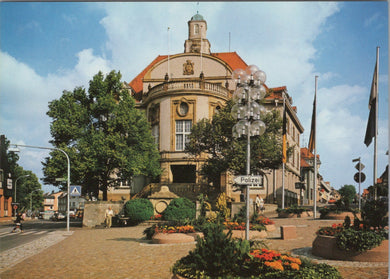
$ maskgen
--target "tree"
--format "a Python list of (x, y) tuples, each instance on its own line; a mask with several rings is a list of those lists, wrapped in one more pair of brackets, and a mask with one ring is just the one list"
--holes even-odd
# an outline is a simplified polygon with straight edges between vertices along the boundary
[[(214, 119), (202, 119), (192, 127), (191, 133), (189, 137), (189, 141), (186, 147), (186, 151), (195, 156), (205, 153), (209, 155), (202, 169), (202, 173), (215, 185), (220, 185), (220, 174), (225, 171), (229, 170), (237, 174), (242, 174), (246, 173), (246, 151), (247, 141), (245, 137), (237, 139), (232, 137), (232, 129), (237, 120), (231, 116), (232, 101), (228, 101), (225, 107), (212, 117)], [(266, 124), (266, 131), (263, 135), (255, 137), (251, 137), (251, 173), (261, 173), (265, 170), (278, 168), (281, 164), (282, 160), (282, 119), (280, 115), (277, 111), (273, 110), (262, 117), (262, 121)], [(288, 151), (291, 152), (291, 146)]]
[(350, 208), (350, 205), (356, 196), (356, 190), (354, 186), (352, 185), (343, 185), (345, 186), (341, 187), (338, 191), (341, 197), (341, 201), (345, 204), (344, 205), (347, 209)]
[[(15, 188), (16, 179), (18, 179), (16, 187), (16, 200), (19, 204), (19, 210), (24, 211), (30, 208), (30, 201), (32, 204), (32, 209), (39, 209), (42, 205), (43, 197), (43, 193), (41, 189), (41, 185), (36, 175), (31, 171), (24, 170), (21, 166), (18, 165), (19, 155), (12, 151), (8, 151), (9, 145), (10, 144), (6, 137), (2, 135), (1, 138), (1, 153), (0, 157), (1, 163), (1, 167), (3, 171), (4, 178), (3, 185), (6, 185), (7, 178), (11, 178), (13, 182), (12, 189), (7, 189), (7, 187), (4, 187), (5, 192), (5, 196), (14, 198)], [(33, 199), (30, 198), (33, 193)]]
[[(103, 191), (103, 200), (107, 200), (107, 193), (108, 187), (117, 185), (122, 181), (129, 181), (132, 176), (141, 175), (156, 177), (160, 174), (159, 155), (152, 136), (150, 126), (142, 112), (135, 108), (135, 102), (121, 82), (121, 73), (113, 71), (104, 77), (100, 71), (89, 83), (88, 93), (84, 88), (76, 87), (72, 92), (64, 91), (60, 99), (50, 102), (47, 114), (53, 119), (51, 125), (52, 144), (56, 147), (64, 150), (69, 155), (71, 162), (71, 183), (82, 185), (84, 192), (98, 194), (99, 189)], [(44, 183), (65, 187), (54, 178), (65, 177), (67, 166), (64, 162), (64, 156), (60, 151), (54, 150), (44, 162)]]

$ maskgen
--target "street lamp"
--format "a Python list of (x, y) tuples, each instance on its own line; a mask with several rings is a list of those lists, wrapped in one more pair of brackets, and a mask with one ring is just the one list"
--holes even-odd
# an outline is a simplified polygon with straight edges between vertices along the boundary
[[(266, 79), (266, 74), (255, 65), (249, 65), (245, 71), (242, 69), (236, 69), (232, 74), (232, 78), (237, 84), (236, 89), (233, 95), (233, 102), (235, 103), (232, 108), (231, 113), (233, 117), (239, 120), (232, 128), (233, 137), (238, 138), (243, 135), (247, 135), (247, 155), (246, 174), (250, 176), (250, 137), (261, 135), (265, 132), (266, 127), (264, 123), (260, 120), (260, 116), (265, 113), (265, 108), (256, 102), (266, 96), (266, 89), (264, 85)], [(249, 210), (250, 206), (249, 201), (249, 183), (246, 187), (246, 240), (249, 240)]]
[(70, 160), (68, 154), (63, 150), (59, 148), (42, 147), (36, 146), (27, 145), (13, 144), (9, 144), (17, 147), (23, 147), (40, 149), (53, 150), (57, 150), (61, 152), (66, 156), (67, 162), (67, 230), (69, 233), (69, 207), (70, 201), (69, 203), (70, 189)]
[[(21, 178), (26, 177), (30, 177), (30, 175), (21, 175), (23, 176), (18, 176), (20, 177), (16, 178), (15, 182), (14, 197), (14, 203), (16, 203), (16, 195), (17, 185), (17, 181)], [(15, 209), (15, 217), (16, 215), (16, 207)]]

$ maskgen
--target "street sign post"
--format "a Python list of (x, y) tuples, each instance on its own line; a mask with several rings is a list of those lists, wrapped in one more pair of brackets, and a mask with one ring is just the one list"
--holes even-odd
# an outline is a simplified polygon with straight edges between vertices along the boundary
[[(363, 183), (365, 181), (366, 177), (364, 173), (362, 172), (359, 173), (358, 171), (356, 174), (355, 172), (354, 178), (355, 182), (359, 183)], [(360, 178), (359, 176), (360, 173)]]
[(70, 196), (75, 196), (73, 197), (80, 196), (81, 196), (81, 186), (79, 186), (71, 185), (70, 188)]
[(355, 168), (359, 171), (361, 171), (365, 168), (365, 164), (364, 166), (363, 164), (359, 162), (360, 163), (356, 164)]
[(248, 185), (255, 186), (253, 185), (262, 186), (263, 184), (263, 176), (257, 175), (258, 176), (250, 175), (242, 175), (234, 177), (234, 182), (239, 185)]

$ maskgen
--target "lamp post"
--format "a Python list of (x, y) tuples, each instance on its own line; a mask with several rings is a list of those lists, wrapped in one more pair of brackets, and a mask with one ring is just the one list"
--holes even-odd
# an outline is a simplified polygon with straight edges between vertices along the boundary
[[(231, 111), (233, 117), (239, 120), (233, 127), (233, 137), (238, 138), (243, 135), (247, 135), (247, 151), (246, 174), (250, 176), (250, 137), (253, 136), (261, 135), (265, 132), (266, 126), (260, 119), (261, 114), (265, 114), (265, 108), (257, 103), (257, 101), (263, 99), (266, 94), (266, 89), (264, 85), (266, 78), (266, 74), (254, 65), (249, 65), (245, 71), (242, 69), (236, 69), (232, 74), (232, 78), (237, 84), (233, 97), (234, 104)], [(249, 199), (250, 198), (249, 191), (250, 187), (249, 183), (246, 187), (246, 240), (249, 240), (249, 212), (250, 206)]]
[[(30, 175), (21, 175), (23, 176), (18, 176), (20, 177), (16, 178), (15, 182), (14, 197), (14, 201), (16, 204), (16, 195), (17, 185), (17, 181), (21, 178), (26, 177), (30, 177)], [(15, 217), (16, 215), (16, 211), (17, 211), (15, 207)]]
[(53, 150), (57, 150), (61, 152), (66, 156), (67, 162), (67, 230), (69, 233), (69, 208), (70, 184), (70, 160), (68, 154), (63, 150), (59, 148), (42, 147), (38, 146), (25, 145), (15, 144), (9, 144), (17, 147), (23, 147), (40, 149)]
[(41, 189), (37, 189), (33, 190), (30, 194), (30, 211), (32, 214), (32, 195), (35, 191), (39, 191)]

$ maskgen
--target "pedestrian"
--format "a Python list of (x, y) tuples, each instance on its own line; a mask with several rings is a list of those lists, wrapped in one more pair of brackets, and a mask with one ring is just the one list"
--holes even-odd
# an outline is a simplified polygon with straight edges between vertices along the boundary
[(257, 213), (261, 212), (262, 214), (264, 210), (264, 202), (262, 198), (258, 195), (257, 194), (255, 202), (256, 208)]
[(112, 209), (110, 205), (107, 210), (106, 208), (105, 216), (106, 228), (110, 228), (112, 224), (112, 217), (114, 214)]
[(23, 231), (22, 222), (23, 218), (22, 214), (19, 212), (16, 217), (15, 224), (15, 226), (13, 230), (12, 231), (12, 232), (16, 232), (19, 228), (22, 233)]

